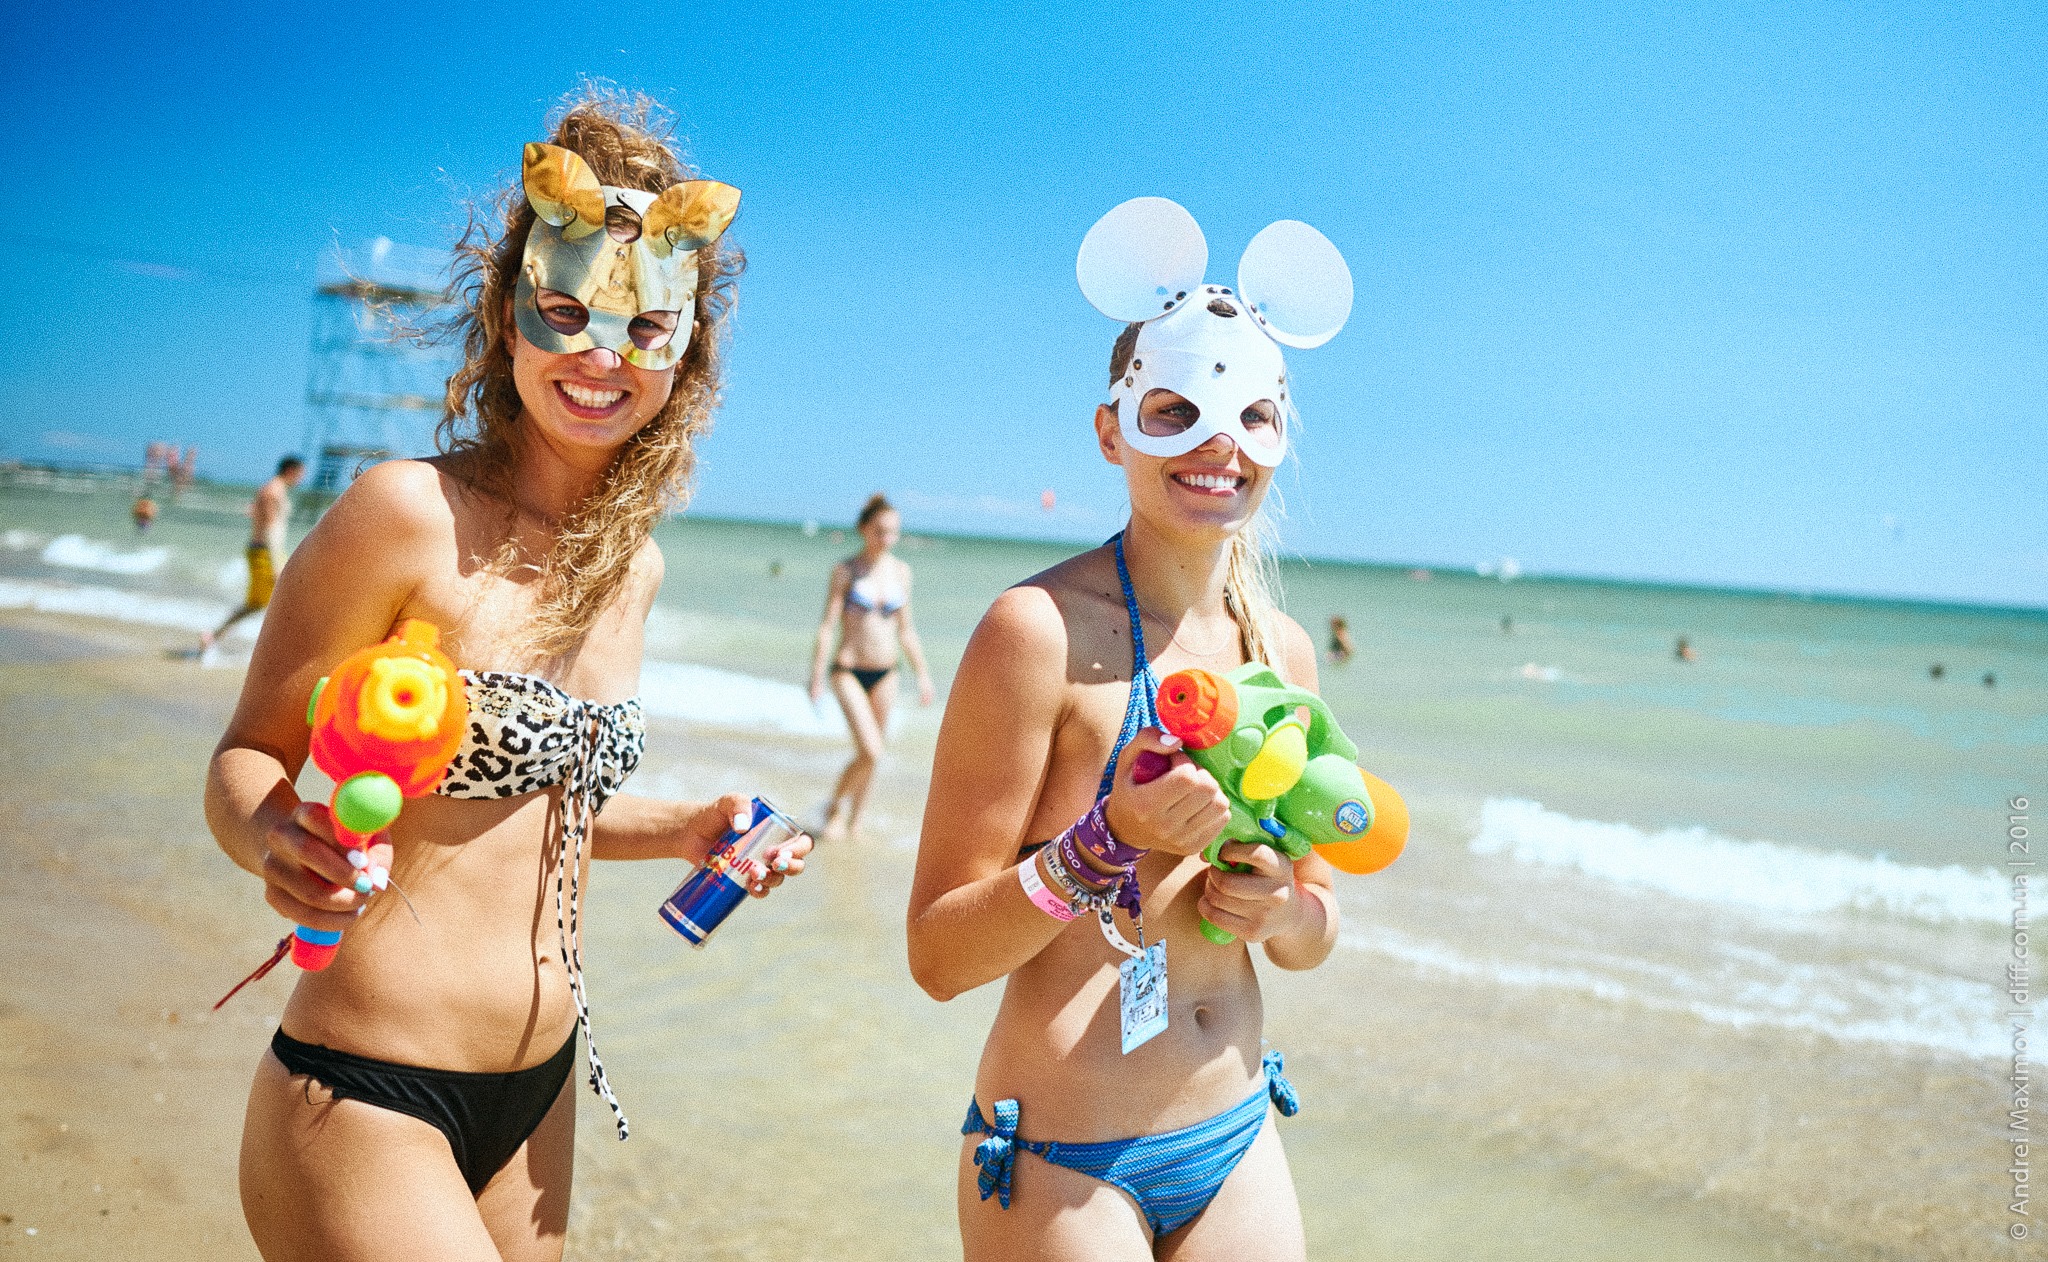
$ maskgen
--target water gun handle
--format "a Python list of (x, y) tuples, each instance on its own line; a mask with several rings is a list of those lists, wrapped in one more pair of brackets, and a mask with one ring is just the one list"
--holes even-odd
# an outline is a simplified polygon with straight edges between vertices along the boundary
[[(1143, 750), (1133, 758), (1131, 777), (1133, 784), (1146, 784), (1170, 770), (1171, 762), (1167, 756), (1152, 750)], [(1219, 928), (1203, 917), (1200, 924), (1201, 933), (1210, 941), (1219, 945), (1226, 945), (1234, 940), (1234, 935)], [(1220, 839), (1203, 854), (1213, 866), (1225, 870), (1243, 870), (1241, 866), (1226, 863), (1219, 858)]]
[[(320, 971), (329, 965), (338, 949), (342, 936), (340, 931), (314, 929), (297, 924), (292, 935), (291, 958), (294, 964), (306, 971)], [(356, 873), (352, 886), (359, 895), (367, 895), (374, 887), (368, 862), (368, 852), (374, 841), (374, 835), (362, 835), (351, 831), (336, 818), (333, 822), (336, 844), (347, 854)]]

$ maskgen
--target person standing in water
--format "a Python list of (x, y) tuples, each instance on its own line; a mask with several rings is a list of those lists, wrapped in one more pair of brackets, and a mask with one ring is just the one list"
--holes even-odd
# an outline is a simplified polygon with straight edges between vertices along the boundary
[(1350, 633), (1347, 619), (1340, 615), (1333, 615), (1330, 619), (1330, 632), (1329, 659), (1336, 664), (1347, 663), (1356, 652)]
[(285, 524), (290, 512), (290, 493), (303, 478), (304, 462), (296, 455), (287, 455), (280, 461), (275, 474), (261, 486), (247, 509), (252, 521), (252, 533), (245, 552), (248, 568), (248, 583), (243, 604), (214, 631), (201, 633), (200, 652), (211, 649), (235, 624), (267, 608), (275, 587), (277, 567), (285, 552)]
[(916, 677), (920, 705), (932, 704), (934, 690), (911, 616), (911, 567), (890, 551), (901, 536), (900, 515), (879, 491), (866, 502), (856, 522), (864, 544), (860, 553), (834, 566), (816, 641), (809, 694), (814, 705), (821, 701), (828, 685), (841, 706), (856, 745), (855, 754), (839, 776), (828, 803), (821, 841), (842, 840), (854, 834), (885, 745), (888, 719), (898, 691), (895, 672), (899, 654), (909, 660)]

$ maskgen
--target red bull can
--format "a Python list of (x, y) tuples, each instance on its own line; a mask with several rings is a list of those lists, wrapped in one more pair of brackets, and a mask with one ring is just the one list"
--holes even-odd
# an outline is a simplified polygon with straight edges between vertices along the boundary
[(801, 834), (802, 828), (763, 799), (753, 798), (744, 829), (729, 829), (704, 864), (685, 881), (658, 909), (662, 919), (696, 948), (702, 949), (711, 935), (746, 898), (753, 885), (768, 875), (767, 855), (775, 847)]

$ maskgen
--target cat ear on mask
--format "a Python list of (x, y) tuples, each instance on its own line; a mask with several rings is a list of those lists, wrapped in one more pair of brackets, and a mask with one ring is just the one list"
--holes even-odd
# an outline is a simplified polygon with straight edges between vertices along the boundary
[(1313, 348), (1330, 340), (1348, 320), (1354, 297), (1352, 277), (1340, 252), (1320, 231), (1298, 220), (1281, 220), (1269, 225), (1254, 237), (1242, 256), (1238, 271), (1238, 291), (1257, 322), (1276, 341), (1296, 348)]
[(1104, 315), (1127, 324), (1151, 319), (1177, 307), (1201, 286), (1208, 256), (1205, 238), (1192, 215), (1171, 199), (1142, 196), (1125, 202), (1108, 211), (1088, 232), (1077, 255), (1076, 272), (1084, 297)]
[(735, 216), (742, 195), (739, 189), (714, 180), (695, 180), (672, 185), (656, 197), (641, 217), (645, 241), (658, 257), (666, 258), (673, 252), (689, 252), (708, 246), (721, 236)]
[(541, 219), (561, 229), (564, 240), (577, 240), (601, 228), (605, 221), (605, 202), (600, 182), (582, 157), (571, 150), (532, 141), (524, 146), (523, 167), (523, 186), (529, 204)]

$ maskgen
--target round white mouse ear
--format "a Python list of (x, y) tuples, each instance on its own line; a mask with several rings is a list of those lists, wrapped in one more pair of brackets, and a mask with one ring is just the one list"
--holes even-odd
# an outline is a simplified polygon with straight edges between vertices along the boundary
[(1297, 220), (1280, 220), (1266, 227), (1254, 237), (1241, 259), (1238, 274), (1239, 291), (1262, 327), (1277, 341), (1293, 347), (1312, 348), (1329, 341), (1346, 323), (1353, 304), (1353, 281), (1339, 250), (1319, 230)]
[(1162, 197), (1140, 197), (1124, 202), (1106, 213), (1087, 233), (1076, 260), (1077, 277), (1085, 298), (1107, 317), (1127, 323), (1149, 320), (1179, 306), (1202, 283), (1208, 256), (1206, 241), (1194, 218), (1180, 205)]

